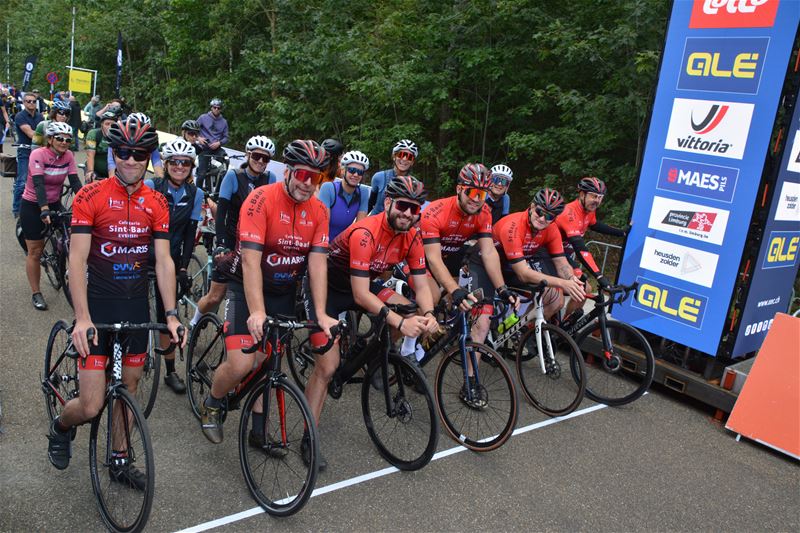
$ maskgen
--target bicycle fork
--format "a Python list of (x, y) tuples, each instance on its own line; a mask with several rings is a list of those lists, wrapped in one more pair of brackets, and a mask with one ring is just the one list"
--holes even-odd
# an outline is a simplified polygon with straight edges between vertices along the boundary
[(469, 369), (472, 368), (476, 385), (475, 390), (477, 392), (480, 381), (477, 359), (473, 350), (468, 350), (467, 345), (468, 336), (469, 332), (466, 317), (466, 313), (462, 312), (460, 319), (461, 335), (459, 335), (459, 344), (461, 355), (461, 361), (467, 399), (473, 401), (473, 388), (469, 386)]
[[(545, 322), (540, 298), (537, 298), (537, 305), (534, 311), (534, 319), (535, 323), (534, 327), (541, 372), (546, 375), (548, 370), (548, 366), (547, 362), (555, 364), (555, 359), (551, 339), (549, 334), (543, 334), (543, 330), (542, 326)], [(546, 355), (543, 351), (543, 336), (545, 341)], [(545, 356), (548, 358), (546, 363)]]

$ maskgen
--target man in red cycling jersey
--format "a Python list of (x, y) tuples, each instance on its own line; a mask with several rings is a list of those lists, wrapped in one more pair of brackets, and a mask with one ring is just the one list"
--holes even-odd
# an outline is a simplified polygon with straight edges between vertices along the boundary
[[(325, 289), (327, 281), (328, 213), (322, 202), (312, 196), (330, 157), (319, 144), (311, 140), (295, 140), (287, 145), (283, 153), (285, 165), (284, 181), (259, 187), (248, 196), (241, 208), (236, 251), (219, 264), (220, 271), (229, 277), (225, 315), (224, 334), (228, 357), (215, 371), (210, 392), (201, 409), (201, 421), (203, 434), (215, 444), (223, 441), (222, 412), (224, 398), (254, 367), (254, 362), (262, 362), (267, 355), (260, 353), (246, 354), (241, 350), (261, 341), (267, 313), (294, 316), (297, 284), (308, 268), (318, 323), (324, 335), (330, 337), (330, 327), (337, 323), (325, 313)], [(264, 447), (264, 416), (260, 402), (254, 408), (253, 425), (248, 437), (249, 445), (258, 448)]]
[[(574, 268), (576, 276), (581, 277), (583, 273), (581, 268), (582, 264), (596, 279), (599, 285), (604, 288), (609, 286), (609, 282), (603, 275), (586, 246), (583, 235), (589, 230), (618, 237), (624, 237), (626, 232), (597, 221), (596, 213), (607, 191), (605, 183), (596, 177), (583, 177), (578, 185), (578, 198), (566, 205), (563, 212), (556, 218), (556, 224), (560, 232), (564, 249), (568, 259)], [(567, 306), (565, 317), (580, 306), (581, 302), (571, 299)], [(589, 291), (588, 281), (585, 286), (585, 291)]]
[[(79, 355), (80, 396), (69, 401), (50, 427), (48, 454), (51, 462), (57, 469), (65, 469), (69, 464), (71, 436), (74, 427), (94, 418), (102, 407), (105, 395), (108, 335), (99, 331), (90, 343), (86, 332), (94, 327), (93, 321), (142, 323), (150, 321), (147, 291), (147, 272), (150, 245), (155, 249), (155, 269), (172, 341), (177, 343), (180, 324), (175, 307), (176, 275), (170, 252), (168, 204), (162, 195), (142, 185), (151, 151), (157, 146), (157, 135), (148, 125), (129, 119), (112, 125), (108, 135), (116, 165), (114, 177), (86, 185), (78, 192), (73, 203), (72, 232), (70, 247), (69, 268), (72, 273), (88, 272), (88, 276), (73, 275), (70, 284), (76, 319), (71, 338)], [(127, 354), (123, 359), (122, 379), (130, 393), (135, 393), (142, 372), (148, 340), (148, 331), (130, 333), (126, 338)], [(144, 491), (146, 476), (123, 460), (110, 467), (111, 480)], [(122, 459), (125, 452), (113, 452)]]
[[(374, 314), (383, 314), (388, 324), (405, 336), (416, 337), (426, 331), (433, 331), (439, 326), (432, 315), (433, 306), (431, 293), (427, 288), (424, 251), (418, 231), (414, 226), (426, 196), (423, 184), (412, 176), (397, 176), (390, 181), (386, 188), (383, 211), (354, 223), (345, 230), (333, 241), (328, 258), (327, 298), (325, 308), (327, 315), (334, 317), (345, 311), (359, 308)], [(390, 289), (383, 287), (378, 278), (403, 260), (409, 265), (411, 278), (421, 289), (416, 294), (420, 315), (404, 317), (385, 308), (384, 303), (409, 303), (406, 299)], [(315, 418), (319, 422), (329, 382), (339, 365), (340, 355), (338, 344), (334, 345), (327, 353), (316, 357), (314, 368), (306, 386), (305, 393)], [(325, 345), (329, 337), (317, 331), (311, 335), (311, 344), (316, 347)], [(320, 297), (312, 279), (311, 291), (315, 301)], [(303, 459), (308, 461), (308, 445), (303, 446)], [(309, 320), (316, 320), (314, 309), (309, 309)], [(320, 464), (326, 463), (320, 454)]]

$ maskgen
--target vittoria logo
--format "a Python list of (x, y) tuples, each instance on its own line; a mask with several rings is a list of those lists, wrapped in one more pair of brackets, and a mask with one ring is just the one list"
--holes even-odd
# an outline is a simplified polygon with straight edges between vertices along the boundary
[(676, 98), (674, 102), (666, 140), (665, 148), (673, 150), (711, 155), (728, 158), (742, 159), (749, 131), (754, 105), (749, 103), (737, 103), (684, 99)]

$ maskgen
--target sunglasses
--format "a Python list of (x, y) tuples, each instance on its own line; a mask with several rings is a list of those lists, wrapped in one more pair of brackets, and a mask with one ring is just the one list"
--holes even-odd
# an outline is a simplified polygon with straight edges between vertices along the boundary
[(35, 100), (24, 100), (24, 103), (29, 104), (35, 103), (37, 101)]
[(405, 151), (398, 151), (396, 155), (399, 159), (411, 161), (415, 161), (415, 157), (413, 153)]
[(56, 113), (56, 114), (60, 115), (64, 115), (68, 116), (72, 114), (71, 113), (70, 111), (61, 110), (57, 110)]
[(395, 207), (398, 211), (403, 212), (410, 211), (413, 216), (418, 215), (421, 209), (421, 205), (411, 202), (402, 200), (398, 200), (394, 202)]
[(488, 193), (487, 189), (482, 189), (471, 187), (465, 187), (464, 190), (465, 194), (471, 199), (475, 201), (484, 201)]
[(183, 167), (191, 167), (192, 163), (192, 161), (188, 159), (171, 159), (167, 161), (168, 163), (174, 166)]
[(347, 172), (353, 174), (360, 176), (364, 176), (365, 170), (360, 169), (353, 167), (347, 167)]
[(52, 138), (56, 141), (64, 143), (71, 143), (72, 141), (71, 137), (61, 136), (55, 136)]
[(543, 217), (547, 222), (551, 222), (555, 219), (557, 215), (553, 213), (546, 211), (541, 208), (537, 206), (535, 209), (536, 216)]
[(133, 150), (124, 148), (114, 149), (114, 153), (119, 159), (128, 161), (132, 156), (135, 161), (140, 162), (146, 161), (150, 156), (150, 154), (144, 151), (138, 150)]
[(188, 131), (187, 129), (186, 134), (188, 136), (192, 136), (196, 137), (199, 136), (199, 132)]
[(497, 185), (500, 185), (504, 186), (508, 185), (509, 181), (510, 181), (508, 178), (500, 176), (496, 176), (492, 178), (492, 182)]
[(221, 109), (221, 107), (219, 106), (211, 106), (211, 109)]
[(310, 181), (313, 185), (317, 185), (321, 181), (322, 173), (315, 171), (304, 169), (292, 169), (293, 174), (296, 179), (302, 183), (306, 183)]
[(268, 163), (271, 159), (269, 155), (256, 153), (251, 152), (250, 155), (251, 160), (262, 163)]

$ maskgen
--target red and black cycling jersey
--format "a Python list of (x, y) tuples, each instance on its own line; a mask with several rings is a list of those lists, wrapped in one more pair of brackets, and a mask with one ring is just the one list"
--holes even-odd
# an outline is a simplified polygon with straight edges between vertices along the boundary
[(412, 227), (408, 232), (397, 232), (389, 226), (386, 213), (382, 212), (365, 218), (353, 224), (346, 229), (332, 242), (328, 260), (328, 286), (344, 292), (351, 290), (350, 276), (368, 277), (374, 279), (404, 260), (408, 263), (411, 275), (425, 275), (426, 267), (423, 246), (417, 229)]
[(116, 299), (142, 298), (147, 296), (147, 268), (153, 239), (169, 239), (169, 207), (164, 196), (143, 185), (130, 195), (117, 179), (113, 178), (94, 182), (83, 187), (76, 196), (72, 208), (72, 232), (91, 234), (92, 240), (88, 260), (88, 296), (93, 298)]
[[(464, 255), (464, 243), (473, 238), (492, 237), (492, 218), (491, 211), (487, 205), (482, 206), (481, 210), (475, 215), (469, 215), (463, 212), (459, 206), (457, 196), (452, 196), (434, 201), (425, 208), (420, 221), (420, 226), (423, 244), (441, 243), (442, 261), (450, 259), (453, 263)], [(460, 260), (457, 264), (460, 268)]]
[[(567, 254), (571, 256), (577, 252), (580, 258), (593, 274), (599, 275), (599, 270), (591, 254), (586, 247), (583, 241), (583, 236), (589, 228), (597, 224), (596, 213), (584, 210), (580, 200), (576, 199), (566, 205), (563, 212), (556, 218), (555, 222), (561, 234), (563, 248)], [(573, 265), (577, 270), (578, 264), (573, 261)], [(577, 276), (581, 274), (576, 271)]]
[(504, 270), (511, 270), (510, 265), (515, 263), (533, 258), (537, 251), (546, 249), (548, 254), (552, 257), (563, 256), (564, 252), (559, 231), (554, 223), (549, 224), (544, 230), (538, 231), (532, 229), (529, 219), (529, 212), (525, 211), (513, 213), (499, 220), (493, 230), (494, 241), (501, 259)]
[(326, 253), (329, 245), (328, 235), (329, 221), (328, 212), (324, 205), (315, 196), (299, 204), (289, 196), (284, 181), (256, 188), (247, 198), (240, 211), (237, 248), (228, 261), (221, 262), (218, 266), (224, 274), (236, 280), (242, 280), (241, 263), (241, 249), (259, 250), (262, 254), (261, 265), (264, 291), (275, 291), (295, 284), (306, 273), (307, 257), (310, 252)]

